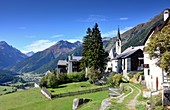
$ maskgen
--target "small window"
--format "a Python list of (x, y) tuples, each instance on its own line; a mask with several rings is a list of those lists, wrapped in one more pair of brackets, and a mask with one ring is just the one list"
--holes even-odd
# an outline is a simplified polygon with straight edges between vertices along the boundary
[(148, 69), (148, 75), (150, 75), (150, 69)]
[(149, 68), (149, 64), (144, 64), (144, 68)]

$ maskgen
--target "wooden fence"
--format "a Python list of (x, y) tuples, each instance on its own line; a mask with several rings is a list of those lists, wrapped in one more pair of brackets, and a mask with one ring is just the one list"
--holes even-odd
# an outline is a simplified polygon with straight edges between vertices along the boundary
[(57, 98), (71, 96), (84, 94), (97, 92), (102, 91), (108, 90), (108, 87), (100, 87), (102, 88), (91, 89), (79, 91), (73, 92), (62, 93), (58, 94), (52, 95), (52, 98)]

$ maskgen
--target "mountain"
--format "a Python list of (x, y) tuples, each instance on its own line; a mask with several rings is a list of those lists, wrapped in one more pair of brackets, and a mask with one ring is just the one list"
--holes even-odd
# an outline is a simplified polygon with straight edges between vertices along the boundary
[[(57, 67), (57, 63), (59, 59), (66, 59), (68, 55), (74, 54), (75, 55), (81, 55), (82, 49), (81, 42), (69, 43), (71, 42), (60, 40), (62, 41), (60, 41), (51, 47), (43, 51), (39, 52), (28, 58), (18, 63), (11, 68), (9, 69), (15, 72), (19, 72), (22, 73), (27, 72), (42, 73), (46, 71)], [(127, 31), (122, 34), (121, 33), (122, 45), (122, 51), (129, 47), (130, 46), (136, 46), (143, 45), (146, 34), (147, 35), (151, 28), (163, 22), (163, 13), (160, 13), (146, 23), (142, 23)], [(115, 48), (116, 37), (112, 37), (114, 38), (104, 38), (103, 40), (104, 48), (106, 51), (110, 51), (111, 48)]]
[(9, 45), (4, 41), (0, 41), (0, 68), (4, 68), (15, 64), (16, 63), (21, 61), (25, 59), (26, 58), (28, 57), (24, 54), (20, 52), (20, 51), (13, 47)]
[(30, 57), (34, 54), (36, 54), (32, 51), (25, 54), (25, 55), (29, 57)]
[[(163, 12), (157, 15), (149, 21), (145, 23), (142, 23), (127, 31), (122, 34), (121, 33), (122, 45), (122, 51), (129, 47), (130, 46), (136, 46), (143, 45), (144, 41), (145, 38), (148, 33), (152, 27), (153, 27), (163, 22)], [(113, 46), (114, 50), (115, 48), (116, 37), (114, 37), (109, 41), (105, 41), (104, 43), (104, 47), (106, 51), (109, 51)]]
[[(80, 47), (81, 47), (81, 42), (79, 42), (71, 43), (67, 41), (61, 40), (54, 45), (48, 48), (43, 51), (35, 53), (33, 56), (29, 57), (26, 59), (18, 63), (9, 69), (12, 71), (22, 73), (26, 73), (30, 72), (37, 73), (41, 73), (46, 72), (46, 71), (57, 67), (57, 63), (59, 59), (66, 59), (67, 55), (72, 54), (73, 51)], [(79, 53), (81, 53), (80, 51)]]

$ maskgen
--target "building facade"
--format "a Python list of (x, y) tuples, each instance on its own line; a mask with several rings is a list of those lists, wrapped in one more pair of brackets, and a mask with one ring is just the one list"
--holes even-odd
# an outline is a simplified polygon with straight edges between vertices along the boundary
[[(149, 58), (149, 54), (146, 52), (144, 52), (144, 73), (146, 85), (147, 88), (151, 90), (159, 90), (170, 86), (169, 84), (170, 84), (165, 78), (166, 78), (166, 74), (161, 68), (156, 65), (156, 61), (157, 63), (158, 59), (151, 59)], [(148, 46), (146, 45), (150, 42), (149, 40), (151, 36), (152, 38), (152, 36), (157, 34), (168, 24), (170, 24), (170, 20), (168, 19), (170, 19), (169, 15), (170, 11), (169, 9), (165, 9), (167, 10), (164, 10), (164, 20), (163, 24), (159, 24), (159, 25), (151, 29), (145, 40), (144, 45), (144, 46)]]

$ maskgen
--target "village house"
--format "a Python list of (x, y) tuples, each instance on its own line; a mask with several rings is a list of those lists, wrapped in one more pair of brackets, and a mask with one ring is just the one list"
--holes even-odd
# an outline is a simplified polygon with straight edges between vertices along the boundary
[(118, 28), (118, 33), (116, 43), (116, 51), (114, 52), (113, 48), (110, 50), (109, 55), (109, 59), (110, 59), (107, 64), (106, 71), (107, 72), (113, 72), (122, 73), (126, 75), (128, 75), (126, 74), (132, 71), (142, 71), (143, 69), (143, 46), (131, 47), (127, 48), (126, 50), (121, 53), (121, 41), (119, 29)]
[(65, 60), (59, 60), (57, 65), (59, 73), (62, 72), (63, 73), (67, 73), (67, 61)]
[(72, 56), (68, 56), (67, 60), (59, 60), (57, 65), (58, 67), (59, 72), (67, 73), (78, 72), (80, 71), (80, 61), (82, 58), (82, 56), (78, 56), (70, 55)]
[[(158, 90), (169, 87), (170, 86), (167, 80), (166, 79), (166, 74), (161, 68), (156, 65), (157, 59), (151, 59), (149, 58), (149, 54), (146, 52), (144, 52), (144, 73), (146, 85), (147, 88), (151, 90)], [(170, 16), (169, 18), (170, 11), (169, 9), (165, 9), (167, 10), (164, 10), (164, 15), (163, 13), (164, 19), (164, 20), (163, 24), (161, 24), (157, 26), (152, 28), (146, 38), (144, 44), (144, 46), (147, 46), (147, 43), (149, 43), (149, 38), (153, 36), (154, 35), (158, 34), (166, 25), (170, 23)]]
[(123, 52), (119, 55), (117, 57), (118, 61), (122, 63), (121, 64), (119, 71), (120, 69), (123, 73), (125, 75), (131, 72), (143, 71), (143, 62), (144, 64), (143, 57), (143, 46), (139, 46), (133, 47), (132, 46), (128, 48)]

